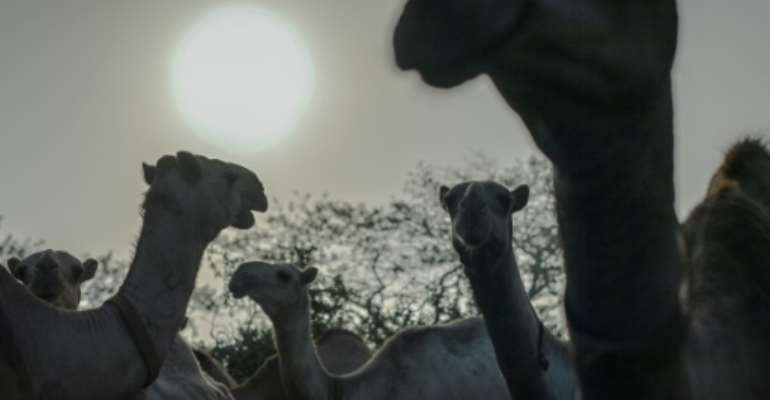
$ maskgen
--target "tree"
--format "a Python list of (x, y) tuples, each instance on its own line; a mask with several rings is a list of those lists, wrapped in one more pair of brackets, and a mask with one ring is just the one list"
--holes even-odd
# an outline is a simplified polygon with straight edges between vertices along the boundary
[[(5, 265), (6, 260), (12, 257), (23, 258), (33, 252), (43, 244), (43, 242), (39, 240), (24, 239), (20, 239), (12, 234), (7, 232), (0, 241), (0, 265)], [(2, 226), (2, 216), (0, 216), (0, 229)]]
[[(100, 306), (109, 298), (116, 293), (128, 272), (128, 262), (115, 258), (111, 251), (100, 256), (93, 257), (99, 262), (99, 268), (93, 280), (84, 283), (83, 291), (80, 308), (95, 308)], [(80, 259), (87, 259), (87, 256)]]
[(545, 159), (535, 157), (503, 167), (478, 154), (462, 167), (442, 167), (420, 164), (408, 174), (403, 191), (383, 205), (353, 204), (324, 195), (319, 197), (297, 193), (287, 202), (273, 200), (271, 210), (256, 229), (243, 234), (227, 233), (210, 247), (205, 257), (217, 280), (197, 291), (193, 299), (194, 319), (194, 336), (200, 338), (206, 328), (215, 340), (214, 355), (224, 359), (236, 378), (245, 378), (272, 350), (267, 319), (251, 301), (234, 299), (225, 293), (225, 284), (239, 263), (247, 260), (290, 261), (302, 266), (312, 265), (320, 269), (319, 277), (310, 289), (314, 333), (319, 334), (329, 327), (345, 327), (363, 335), (370, 344), (377, 346), (406, 326), (435, 324), (477, 315), (461, 265), (451, 245), (449, 218), (439, 205), (436, 191), (441, 184), (452, 184), (467, 180), (495, 180), (512, 188), (525, 182), (531, 186), (530, 205), (514, 217), (514, 244), (528, 293), (547, 326), (559, 336), (565, 333), (559, 312), (560, 296), (564, 283), (554, 204), (550, 164)]

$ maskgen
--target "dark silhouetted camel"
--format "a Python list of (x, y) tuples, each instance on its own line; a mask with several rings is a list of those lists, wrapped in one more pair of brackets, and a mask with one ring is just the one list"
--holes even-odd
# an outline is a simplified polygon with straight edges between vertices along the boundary
[[(394, 37), (396, 60), (401, 69), (416, 69), (428, 84), (449, 88), (481, 74), (487, 74), (507, 102), (525, 122), (536, 144), (553, 163), (558, 222), (563, 245), (567, 281), (565, 307), (583, 399), (689, 399), (689, 378), (682, 351), (687, 325), (677, 297), (683, 271), (676, 240), (678, 225), (674, 208), (673, 167), (673, 119), (670, 72), (676, 50), (678, 17), (674, 0), (580, 1), (529, 0), (409, 0), (401, 16)], [(546, 393), (541, 381), (534, 382), (530, 393)]]

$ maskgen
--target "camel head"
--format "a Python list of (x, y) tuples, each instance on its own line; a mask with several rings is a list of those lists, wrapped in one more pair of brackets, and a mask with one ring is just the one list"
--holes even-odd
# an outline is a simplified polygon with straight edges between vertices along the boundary
[(442, 206), (450, 215), (452, 226), (453, 242), (456, 249), (461, 250), (472, 250), (488, 244), (495, 244), (499, 246), (509, 246), (511, 239), (511, 217), (513, 213), (522, 209), (527, 203), (529, 196), (529, 187), (525, 184), (512, 191), (495, 182), (487, 181), (485, 182), (464, 182), (453, 187), (441, 186), (439, 195)]
[(522, 9), (527, 4), (523, 0), (474, 0), (470, 6), (466, 0), (410, 0), (406, 4), (396, 27), (393, 39), (393, 43), (397, 65), (404, 70), (415, 69), (428, 84), (440, 87), (450, 87), (458, 85), (480, 74), (488, 65), (493, 64), (494, 57), (514, 30)]
[(245, 168), (238, 165), (185, 152), (180, 152), (175, 156), (165, 156), (159, 159), (155, 166), (143, 164), (144, 180), (150, 185), (144, 206), (145, 211), (154, 206), (162, 207), (181, 217), (191, 219), (191, 228), (196, 228), (205, 240), (211, 240), (223, 229), (229, 226), (244, 229), (254, 226), (254, 218), (250, 211), (267, 211), (268, 203), (263, 186), (256, 174)]
[(316, 278), (318, 270), (312, 267), (301, 269), (291, 264), (275, 264), (263, 262), (248, 262), (239, 266), (229, 282), (229, 289), (235, 298), (241, 298), (247, 296), (256, 302), (270, 318), (278, 317), (299, 307), (306, 307), (308, 301), (307, 286)]
[(748, 197), (757, 202), (770, 213), (770, 150), (758, 139), (745, 139), (735, 144), (727, 153), (720, 167), (711, 179), (708, 191), (709, 196), (717, 195), (721, 191), (733, 188), (737, 188)]
[(36, 296), (56, 306), (72, 310), (77, 309), (81, 296), (81, 285), (93, 277), (98, 266), (98, 261), (90, 258), (82, 262), (77, 258), (64, 251), (55, 251), (51, 249), (35, 253), (21, 260), (15, 257), (8, 260), (9, 267), (13, 275), (19, 280)]

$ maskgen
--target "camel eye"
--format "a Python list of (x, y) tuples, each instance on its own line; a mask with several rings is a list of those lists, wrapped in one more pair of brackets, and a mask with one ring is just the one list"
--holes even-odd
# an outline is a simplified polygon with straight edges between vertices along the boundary
[(282, 270), (278, 270), (280, 271), (277, 271), (277, 276), (280, 282), (287, 283), (291, 281), (291, 274), (290, 274), (286, 271)]

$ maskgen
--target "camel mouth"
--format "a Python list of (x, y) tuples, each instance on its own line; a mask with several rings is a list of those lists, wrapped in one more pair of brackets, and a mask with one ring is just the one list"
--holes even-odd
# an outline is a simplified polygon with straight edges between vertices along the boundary
[(37, 299), (41, 301), (46, 304), (56, 307), (61, 308), (70, 308), (70, 304), (68, 300), (59, 293), (45, 293), (43, 294), (33, 293)]
[(237, 299), (241, 299), (247, 296), (250, 288), (237, 279), (232, 279), (229, 284), (229, 290), (232, 296)]
[(482, 244), (483, 246), (484, 241), (476, 238), (472, 239), (468, 239), (460, 235), (457, 235), (457, 238), (460, 244), (464, 247), (471, 250), (481, 247)]
[[(521, 5), (513, 5), (513, 9), (501, 13), (487, 10), (486, 14), (492, 12), (499, 17), (507, 14), (493, 24), (476, 24), (477, 29), (467, 34), (464, 39), (457, 42), (456, 26), (445, 18), (480, 18), (482, 15), (453, 14), (447, 15), (442, 9), (440, 2), (423, 0), (409, 0), (405, 5), (402, 13), (396, 25), (392, 40), (396, 66), (403, 71), (416, 70), (424, 82), (431, 86), (444, 89), (458, 86), (480, 75), (491, 58), (500, 51), (509, 40), (512, 34), (518, 29)], [(453, 46), (436, 46), (443, 41), (452, 42)]]
[(254, 278), (245, 271), (240, 268), (233, 275), (228, 285), (228, 288), (233, 297), (237, 299), (241, 299), (253, 292), (257, 284)]
[(482, 246), (487, 242), (490, 235), (489, 230), (484, 229), (472, 228), (464, 229), (459, 226), (455, 231), (455, 237), (462, 246), (469, 249), (475, 249)]
[(54, 290), (50, 289), (46, 289), (42, 290), (33, 290), (33, 293), (39, 298), (47, 302), (52, 303), (60, 297), (61, 291)]
[(255, 224), (255, 218), (252, 214), (250, 210), (245, 209), (238, 213), (238, 214), (233, 225), (235, 228), (242, 229), (247, 229), (251, 227)]
[(55, 294), (44, 294), (38, 296), (43, 300), (47, 302), (52, 303), (56, 300), (58, 296)]

